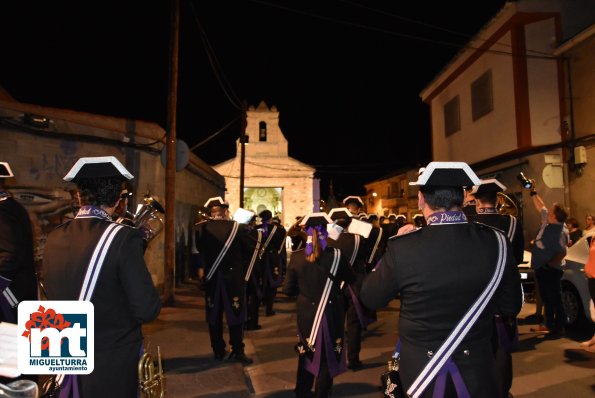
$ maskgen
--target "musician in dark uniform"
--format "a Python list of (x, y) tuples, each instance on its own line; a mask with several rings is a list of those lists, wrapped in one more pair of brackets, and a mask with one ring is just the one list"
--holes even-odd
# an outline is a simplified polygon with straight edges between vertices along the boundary
[(368, 243), (368, 255), (366, 259), (366, 269), (368, 273), (374, 267), (383, 254), (387, 239), (384, 229), (381, 228), (377, 214), (369, 214), (365, 221), (371, 224), (372, 228), (367, 239)]
[[(155, 319), (158, 315), (162, 305), (143, 257), (143, 240), (139, 230), (112, 221), (113, 212), (119, 202), (123, 182), (134, 177), (114, 156), (79, 158), (63, 180), (75, 182), (79, 190), (82, 205), (75, 218), (59, 226), (49, 234), (45, 246), (42, 270), (48, 300), (78, 300), (87, 270), (93, 261), (94, 250), (99, 247), (108, 247), (91, 299), (95, 314), (95, 368), (91, 374), (77, 376), (81, 397), (104, 397), (109, 388), (109, 397), (136, 397), (139, 384), (137, 367), (143, 347), (142, 325)], [(105, 238), (109, 231), (113, 232), (111, 246)]]
[(243, 338), (243, 327), (247, 319), (246, 296), (246, 285), (245, 278), (249, 256), (253, 253), (254, 247), (250, 247), (248, 231), (236, 221), (231, 220), (229, 212), (229, 204), (220, 197), (215, 197), (209, 199), (204, 205), (210, 209), (210, 220), (198, 223), (195, 227), (195, 235), (196, 245), (201, 259), (200, 278), (204, 280), (206, 307), (206, 319), (208, 323), (210, 339), (215, 359), (220, 360), (224, 359), (226, 354), (226, 345), (223, 335), (223, 314), (225, 314), (229, 332), (229, 343), (232, 349), (227, 359), (247, 365), (252, 364), (252, 359), (245, 356)]
[(358, 297), (360, 288), (366, 273), (366, 262), (368, 254), (368, 248), (366, 244), (366, 238), (360, 234), (346, 231), (352, 224), (360, 222), (361, 224), (367, 225), (353, 217), (347, 207), (342, 208), (334, 208), (329, 213), (329, 217), (344, 230), (336, 240), (329, 237), (329, 246), (339, 248), (347, 259), (357, 278), (352, 283), (346, 284), (343, 288), (343, 293), (345, 297), (347, 345), (347, 354), (348, 368), (352, 370), (360, 369), (363, 365), (359, 356), (361, 349), (362, 330), (375, 320), (372, 313), (362, 306)]
[(517, 218), (511, 215), (500, 214), (497, 208), (498, 202), (498, 193), (502, 193), (506, 191), (506, 187), (496, 179), (489, 179), (485, 180), (480, 180), (480, 185), (474, 186), (471, 192), (475, 198), (476, 215), (470, 217), (470, 220), (489, 225), (502, 231), (512, 243), (512, 252), (515, 259), (517, 265), (523, 261), (524, 245), (524, 238), (522, 225), (520, 225)]
[(291, 251), (292, 253), (299, 250), (303, 250), (305, 248), (307, 237), (300, 225), (299, 225), (303, 218), (303, 216), (297, 216), (296, 221), (287, 231), (287, 236), (290, 237), (291, 243)]
[(386, 238), (387, 239), (396, 234), (401, 225), (400, 226), (398, 222), (399, 220), (396, 214), (392, 213), (390, 213), (386, 219), (388, 221), (385, 223), (381, 224), (381, 226), (384, 232), (383, 234)]
[(277, 288), (283, 284), (284, 268), (285, 263), (281, 256), (286, 255), (285, 248), (286, 229), (279, 224), (273, 222), (271, 210), (264, 210), (259, 215), (263, 223), (256, 227), (261, 230), (263, 235), (263, 243), (260, 250), (260, 255), (263, 265), (263, 302), (265, 306), (265, 316), (271, 316), (276, 314), (273, 308), (274, 300), (276, 296)]
[[(385, 307), (399, 292), (400, 298), (399, 336), (400, 340), (400, 371), (403, 385), (411, 396), (431, 397), (435, 389), (445, 389), (445, 393), (438, 396), (462, 396), (457, 393), (466, 389), (471, 397), (500, 398), (500, 393), (491, 341), (494, 315), (516, 317), (522, 306), (520, 278), (509, 242), (501, 232), (488, 226), (468, 222), (461, 210), (464, 196), (463, 187), (479, 184), (479, 179), (465, 162), (431, 162), (419, 176), (418, 181), (409, 184), (419, 186), (418, 204), (427, 222), (427, 226), (390, 239), (380, 265), (365, 278), (360, 295), (363, 304), (374, 309)], [(426, 364), (438, 373), (427, 373)], [(461, 319), (465, 323), (455, 330)], [(433, 361), (443, 361), (441, 367)]]
[(253, 242), (255, 249), (251, 256), (246, 259), (248, 263), (245, 276), (246, 288), (247, 312), (246, 330), (258, 330), (262, 328), (259, 322), (259, 309), (263, 296), (263, 276), (262, 261), (259, 257), (259, 250), (263, 242), (263, 234), (261, 230), (256, 227), (256, 214), (253, 217), (245, 228), (250, 237)]
[[(497, 228), (504, 233), (511, 243), (516, 266), (523, 261), (524, 241), (522, 227), (518, 222), (516, 217), (499, 213), (497, 208), (498, 200), (498, 194), (505, 191), (506, 187), (496, 179), (480, 180), (480, 185), (474, 186), (471, 192), (475, 199), (476, 215), (470, 216), (470, 220)], [(495, 322), (494, 344), (496, 351), (496, 358), (497, 368), (502, 387), (502, 397), (508, 397), (509, 391), (512, 385), (513, 374), (512, 363), (512, 353), (518, 342), (518, 327), (516, 317), (507, 317), (496, 315)]]
[[(299, 355), (295, 392), (297, 398), (310, 397), (329, 397), (331, 393), (333, 378), (345, 371), (344, 332), (344, 320), (345, 314), (340, 286), (342, 282), (353, 283), (355, 276), (347, 260), (338, 249), (334, 249), (327, 245), (327, 224), (333, 223), (326, 213), (313, 213), (303, 218), (300, 224), (306, 229), (307, 241), (305, 250), (299, 250), (292, 253), (289, 263), (283, 292), (289, 296), (296, 296), (298, 336), (299, 342), (296, 347)], [(310, 392), (314, 383), (316, 377), (316, 383), (314, 395)]]
[(5, 179), (15, 177), (8, 162), (0, 162), (0, 322), (17, 323), (17, 309), (18, 303), (24, 300), (37, 300), (37, 281), (33, 253), (33, 243), (31, 223), (27, 212), (23, 206), (15, 200), (5, 186)]

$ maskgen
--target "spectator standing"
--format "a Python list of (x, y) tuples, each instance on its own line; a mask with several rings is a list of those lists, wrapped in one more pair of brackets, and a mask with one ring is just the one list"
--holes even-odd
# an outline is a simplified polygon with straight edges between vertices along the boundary
[(535, 272), (535, 277), (539, 287), (539, 292), (544, 306), (545, 318), (545, 323), (531, 329), (531, 331), (547, 333), (553, 338), (560, 337), (564, 332), (565, 322), (565, 313), (562, 305), (561, 290), (561, 280), (563, 273), (562, 267), (567, 251), (569, 237), (565, 222), (567, 218), (567, 212), (556, 202), (548, 209), (536, 190), (532, 188), (530, 194), (536, 210), (541, 214), (541, 225), (532, 248), (531, 266)]
[[(469, 397), (496, 398), (501, 396), (495, 369), (496, 365), (491, 342), (495, 315), (515, 317), (522, 306), (520, 278), (509, 243), (500, 231), (485, 225), (468, 222), (462, 208), (464, 195), (463, 187), (479, 185), (479, 179), (465, 162), (431, 162), (421, 173), (417, 181), (409, 184), (419, 186), (418, 205), (427, 221), (427, 226), (390, 239), (380, 264), (364, 281), (360, 296), (363, 304), (372, 309), (382, 308), (400, 294), (399, 334), (400, 338), (400, 370), (402, 383), (409, 395), (420, 393), (424, 397), (429, 397), (440, 388), (445, 388), (440, 396), (466, 396), (456, 393), (466, 389)], [(466, 335), (459, 335), (461, 328), (454, 328), (470, 316), (478, 317)], [(435, 381), (426, 377), (427, 366), (438, 366), (437, 360), (444, 365), (439, 368)], [(479, 313), (475, 311), (478, 298), (483, 298), (486, 307)]]
[(49, 234), (45, 246), (42, 270), (48, 300), (78, 300), (88, 268), (96, 263), (95, 252), (109, 246), (104, 258), (91, 299), (94, 307), (95, 319), (95, 369), (90, 375), (77, 375), (80, 397), (106, 397), (106, 388), (109, 388), (109, 396), (127, 398), (136, 396), (138, 389), (138, 364), (143, 347), (142, 325), (155, 319), (161, 310), (161, 301), (144, 260), (143, 237), (138, 229), (114, 222), (112, 217), (119, 202), (123, 182), (134, 177), (114, 156), (80, 158), (63, 179), (76, 183), (79, 190), (82, 205), (74, 219), (60, 225)]
[(595, 227), (594, 216), (590, 214), (589, 213), (586, 217), (586, 223), (585, 228), (583, 231), (583, 233), (584, 235), (591, 234), (595, 233)]
[[(589, 255), (588, 260), (585, 266), (584, 271), (586, 278), (587, 278), (590, 295), (592, 301), (595, 302), (595, 240), (591, 240), (590, 244)], [(595, 333), (590, 340), (581, 343), (581, 346), (591, 351), (595, 348)]]
[(576, 243), (582, 236), (583, 235), (583, 231), (579, 229), (579, 223), (577, 219), (573, 217), (569, 217), (566, 221), (566, 225), (569, 233), (569, 236), (568, 247), (570, 247)]

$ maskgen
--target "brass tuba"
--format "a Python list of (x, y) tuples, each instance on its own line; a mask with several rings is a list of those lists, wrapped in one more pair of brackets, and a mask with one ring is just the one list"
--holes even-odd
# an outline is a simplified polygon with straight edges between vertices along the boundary
[(157, 373), (155, 370), (155, 366), (152, 355), (147, 350), (142, 356), (138, 363), (138, 367), (139, 389), (143, 398), (161, 398), (165, 397), (165, 377), (163, 373), (160, 349), (157, 345), (158, 365)]
[(146, 242), (150, 242), (164, 227), (164, 222), (160, 214), (164, 214), (165, 211), (158, 201), (151, 196), (147, 196), (143, 199), (143, 203), (134, 215), (127, 211), (125, 217), (120, 217), (116, 222), (122, 223), (133, 226), (141, 231)]
[(517, 218), (518, 212), (518, 208), (515, 202), (508, 196), (502, 192), (497, 193), (498, 200), (496, 206), (496, 210), (497, 208), (499, 214), (507, 215), (511, 215)]

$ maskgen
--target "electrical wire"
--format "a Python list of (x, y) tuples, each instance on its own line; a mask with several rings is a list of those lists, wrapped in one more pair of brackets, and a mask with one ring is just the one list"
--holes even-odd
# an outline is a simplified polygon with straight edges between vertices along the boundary
[(218, 135), (243, 116), (244, 115), (240, 114), (233, 119), (225, 125), (220, 129), (215, 132), (202, 141), (198, 143), (190, 148), (190, 152), (198, 148), (212, 139)]
[(460, 50), (481, 50), (488, 53), (512, 56), (520, 56), (528, 58), (555, 60), (558, 57), (536, 51), (528, 50), (526, 51), (536, 54), (516, 54), (511, 51), (506, 51), (491, 49), (482, 49), (478, 47), (467, 45), (463, 45), (456, 43), (440, 40), (431, 39), (405, 33), (396, 32), (359, 23), (356, 23), (322, 15), (304, 11), (285, 6), (280, 5), (261, 0), (249, 0), (255, 3), (266, 6), (279, 9), (298, 14), (303, 15), (322, 20), (327, 21), (371, 31), (418, 41), (456, 48)]
[(191, 1), (190, 4), (195, 21), (197, 25), (204, 48), (212, 70), (224, 94), (234, 108), (244, 111), (245, 106), (233, 90), (231, 85), (227, 79), (211, 45), (204, 29), (199, 19), (195, 7)]

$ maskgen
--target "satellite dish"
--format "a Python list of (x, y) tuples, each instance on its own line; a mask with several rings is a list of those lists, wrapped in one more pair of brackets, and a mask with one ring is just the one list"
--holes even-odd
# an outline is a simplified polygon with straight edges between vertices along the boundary
[(563, 164), (559, 163), (560, 164), (549, 164), (545, 166), (542, 172), (542, 177), (544, 182), (547, 187), (552, 188), (564, 188), (563, 169)]
[[(188, 145), (182, 140), (176, 140), (176, 171), (184, 170), (189, 161), (189, 157), (190, 151)], [(165, 168), (167, 164), (167, 145), (165, 145), (162, 150), (160, 158), (162, 164)]]

